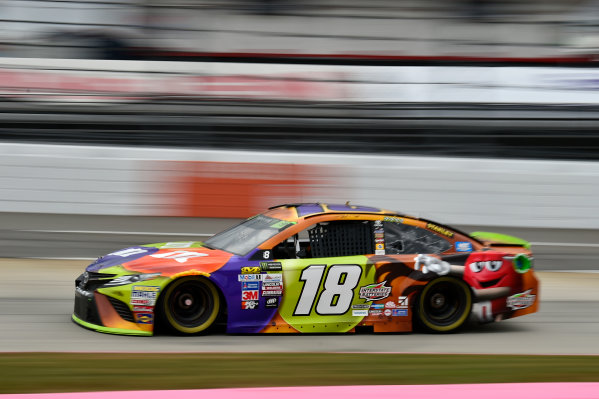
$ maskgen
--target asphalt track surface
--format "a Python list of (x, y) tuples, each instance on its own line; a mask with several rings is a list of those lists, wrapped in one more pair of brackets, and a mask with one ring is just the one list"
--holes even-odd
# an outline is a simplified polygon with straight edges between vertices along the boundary
[[(499, 228), (485, 228), (491, 231), (510, 233), (532, 240), (541, 284), (541, 309), (538, 313), (497, 323), (482, 325), (472, 324), (463, 332), (446, 335), (410, 333), (402, 334), (330, 335), (229, 335), (221, 333), (205, 336), (181, 337), (172, 336), (134, 337), (103, 334), (84, 329), (71, 321), (74, 295), (74, 280), (92, 258), (133, 244), (191, 239), (201, 240), (237, 221), (224, 219), (209, 220), (95, 216), (65, 217), (60, 215), (0, 214), (2, 224), (0, 231), (0, 286), (0, 352), (62, 351), (87, 352), (350, 352), (528, 354), (599, 354), (599, 275), (595, 261), (599, 252), (597, 232), (590, 230), (546, 230)], [(467, 231), (478, 230), (476, 226), (459, 226)]]

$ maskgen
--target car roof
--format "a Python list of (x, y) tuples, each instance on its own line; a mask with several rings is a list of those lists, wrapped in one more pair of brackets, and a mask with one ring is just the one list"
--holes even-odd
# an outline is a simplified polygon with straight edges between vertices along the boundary
[(367, 206), (347, 204), (308, 203), (293, 203), (289, 204), (282, 204), (268, 208), (272, 210), (283, 208), (295, 208), (298, 218), (307, 218), (325, 214), (338, 213), (349, 213), (374, 214), (398, 216), (402, 216), (412, 218), (411, 216), (399, 214), (398, 212)]
[(350, 213), (361, 214), (366, 214), (406, 218), (419, 221), (458, 233), (475, 241), (480, 243), (480, 241), (466, 233), (454, 227), (442, 224), (431, 220), (384, 209), (374, 207), (358, 205), (352, 205), (348, 203), (342, 204), (329, 204), (315, 202), (317, 203), (293, 203), (277, 205), (269, 208), (269, 211), (284, 210), (295, 210), (298, 216), (294, 219), (306, 219), (328, 214), (346, 214)]

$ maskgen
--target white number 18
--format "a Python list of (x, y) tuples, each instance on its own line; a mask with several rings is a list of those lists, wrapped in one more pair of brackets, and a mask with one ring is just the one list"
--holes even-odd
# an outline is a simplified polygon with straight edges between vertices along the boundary
[[(316, 305), (316, 313), (322, 315), (340, 315), (346, 313), (349, 309), (353, 300), (354, 295), (354, 291), (360, 280), (362, 269), (359, 265), (332, 265), (329, 269), (324, 282), (324, 286)], [(316, 301), (326, 267), (326, 265), (311, 265), (302, 271), (300, 278), (304, 285), (294, 312), (295, 316), (309, 315)]]

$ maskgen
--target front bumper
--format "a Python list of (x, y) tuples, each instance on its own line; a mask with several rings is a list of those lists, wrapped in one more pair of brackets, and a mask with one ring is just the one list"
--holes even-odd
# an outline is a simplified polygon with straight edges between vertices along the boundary
[(86, 290), (78, 284), (75, 291), (75, 298), (74, 311), (72, 316), (72, 320), (83, 327), (99, 332), (116, 334), (153, 336), (153, 322), (148, 322), (142, 323), (136, 322), (136, 316), (129, 310), (129, 306), (124, 302), (96, 291)]

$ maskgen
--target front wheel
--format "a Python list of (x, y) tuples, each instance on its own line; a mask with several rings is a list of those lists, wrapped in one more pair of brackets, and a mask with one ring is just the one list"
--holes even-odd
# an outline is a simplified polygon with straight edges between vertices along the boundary
[(450, 277), (442, 277), (432, 281), (424, 287), (419, 297), (416, 312), (417, 322), (427, 330), (433, 332), (452, 332), (462, 327), (467, 320), (470, 314), (472, 306), (472, 292), (469, 286), (462, 280)]
[(194, 334), (203, 332), (213, 325), (220, 311), (220, 299), (218, 290), (213, 283), (206, 279), (193, 277), (184, 277), (173, 282), (168, 286), (161, 297), (160, 304), (160, 315), (163, 322), (170, 330), (183, 334)]

